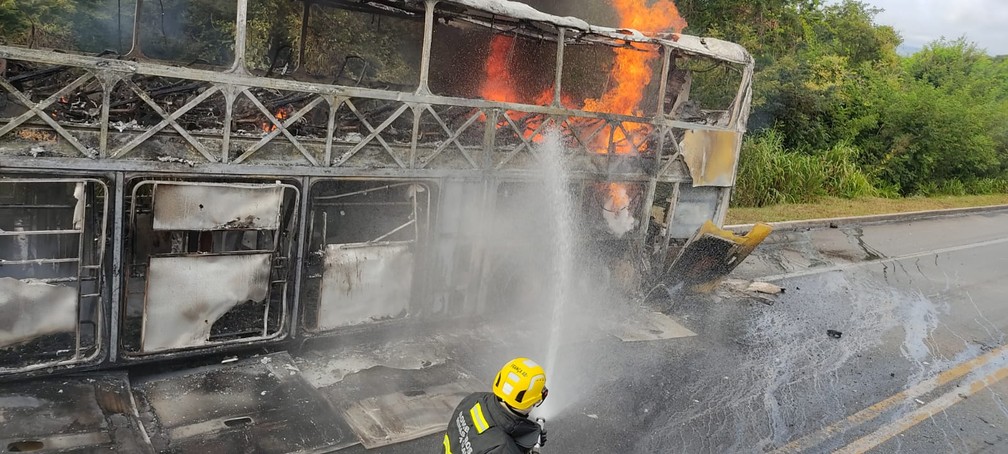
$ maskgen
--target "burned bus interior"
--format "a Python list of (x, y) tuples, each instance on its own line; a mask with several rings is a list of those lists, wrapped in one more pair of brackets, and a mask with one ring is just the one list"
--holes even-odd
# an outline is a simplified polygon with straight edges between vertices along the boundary
[[(98, 1), (86, 6), (96, 14), (63, 18), (79, 27), (101, 28), (91, 39), (75, 42), (44, 27), (0, 46), (0, 380), (45, 380), (53, 374), (130, 370), (102, 386), (131, 386), (143, 411), (168, 421), (182, 410), (169, 406), (182, 385), (142, 373), (167, 363), (219, 364), (183, 374), (185, 383), (211, 384), (198, 377), (263, 374), (311, 368), (281, 351), (348, 333), (416, 333), (412, 325), (536, 313), (554, 279), (557, 215), (576, 228), (576, 282), (603, 283), (633, 301), (658, 284), (681, 278), (668, 273), (703, 273), (709, 270), (672, 267), (699, 234), (727, 243), (726, 254), (739, 254), (738, 238), (700, 227), (724, 223), (749, 109), (754, 61), (739, 45), (675, 32), (657, 35), (590, 25), (578, 19), (552, 16), (514, 3), (470, 0), (297, 1), (241, 0), (215, 3), (196, 15), (197, 0)], [(202, 445), (185, 437), (251, 429), (240, 414), (228, 424), (184, 419), (153, 436), (157, 450)], [(322, 379), (293, 377), (274, 386), (345, 397), (349, 391)], [(250, 351), (273, 351), (261, 361), (220, 364), (220, 359)], [(393, 393), (372, 403), (386, 410), (413, 396)], [(391, 441), (428, 434), (433, 426), (424, 420), (408, 435), (386, 434)], [(468, 388), (455, 384), (431, 395), (447, 402)], [(334, 446), (342, 441), (312, 435), (304, 449)], [(362, 401), (348, 407), (378, 418)], [(0, 431), (0, 441), (31, 435)], [(561, 211), (552, 195), (569, 197)]]

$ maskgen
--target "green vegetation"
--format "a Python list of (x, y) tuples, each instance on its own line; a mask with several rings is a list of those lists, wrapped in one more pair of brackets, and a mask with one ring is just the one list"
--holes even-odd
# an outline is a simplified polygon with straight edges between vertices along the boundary
[[(0, 0), (0, 31), (0, 43), (12, 42), (33, 45), (50, 45), (61, 40), (67, 33), (68, 27), (64, 27), (51, 23), (50, 19), (59, 16), (67, 16), (73, 14), (76, 8), (75, 2), (67, 0)], [(93, 2), (80, 2), (89, 4)]]
[(762, 206), (789, 203), (799, 203), (827, 196), (851, 198), (879, 195), (879, 191), (873, 186), (869, 178), (855, 162), (857, 149), (845, 143), (839, 143), (824, 152), (814, 154), (791, 151), (784, 148), (782, 134), (772, 129), (745, 141), (739, 168), (739, 177), (733, 201), (737, 206)]
[(989, 194), (1008, 191), (1008, 59), (991, 57), (964, 39), (939, 41), (906, 58), (895, 52), (902, 40), (892, 28), (873, 23), (878, 10), (853, 0), (831, 5), (816, 0), (714, 1), (679, 0), (680, 9), (690, 22), (690, 33), (715, 36), (744, 44), (757, 59), (753, 114), (750, 120), (751, 133), (743, 148), (735, 206), (762, 206), (783, 203), (813, 202), (824, 196), (840, 197)]

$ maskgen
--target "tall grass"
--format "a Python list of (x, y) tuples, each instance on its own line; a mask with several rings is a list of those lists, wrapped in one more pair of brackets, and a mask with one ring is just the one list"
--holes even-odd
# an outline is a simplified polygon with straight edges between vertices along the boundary
[(826, 195), (845, 198), (869, 197), (878, 195), (879, 191), (873, 185), (870, 178), (856, 163), (858, 148), (847, 143), (840, 143), (824, 153), (821, 157), (823, 170), (826, 176), (826, 180), (824, 188)]
[(769, 130), (745, 141), (740, 159), (737, 183), (732, 202), (736, 206), (758, 207), (776, 204), (793, 203), (812, 203), (824, 196), (831, 196), (849, 198), (874, 196), (880, 194), (869, 178), (854, 161), (858, 149), (845, 143), (819, 154), (798, 153), (786, 150), (783, 145), (783, 136), (777, 131)]
[(1008, 177), (1003, 177), (999, 178), (979, 178), (965, 182), (966, 190), (971, 194), (981, 195), (994, 194), (1001, 194), (1008, 193)]
[(928, 197), (945, 196), (983, 195), (1008, 193), (1008, 178), (978, 178), (967, 180), (952, 179), (937, 181), (929, 181), (919, 184), (916, 195)]

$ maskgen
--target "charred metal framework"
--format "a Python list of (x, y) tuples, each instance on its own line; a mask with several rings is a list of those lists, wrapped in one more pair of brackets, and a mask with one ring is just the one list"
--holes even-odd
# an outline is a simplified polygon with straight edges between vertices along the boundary
[(125, 310), (120, 332), (124, 354), (146, 355), (168, 351), (275, 338), (281, 334), (288, 311), (289, 269), (293, 262), (295, 237), (289, 233), (297, 229), (300, 198), (297, 187), (282, 184), (206, 183), (141, 180), (133, 185), (128, 207), (130, 219), (126, 236)]
[(415, 312), (410, 310), (417, 277), (416, 257), (428, 237), (432, 199), (430, 186), (419, 182), (385, 181), (337, 181), (318, 182), (313, 187), (309, 202), (313, 209), (310, 213), (306, 270), (302, 290), (302, 327), (315, 333), (399, 318)]
[[(339, 77), (336, 84), (253, 74), (246, 63), (248, 0), (237, 0), (233, 64), (227, 69), (185, 67), (144, 59), (137, 32), (132, 51), (121, 59), (0, 45), (0, 210), (4, 210), (0, 239), (11, 244), (42, 244), (41, 237), (75, 238), (76, 254), (25, 255), (16, 246), (1, 250), (0, 284), (20, 287), (54, 286), (75, 291), (71, 309), (77, 317), (54, 331), (68, 335), (42, 347), (0, 331), (0, 374), (19, 374), (54, 366), (89, 366), (97, 363), (162, 358), (169, 354), (218, 351), (229, 346), (264, 342), (457, 307), (480, 308), (483, 283), (485, 259), (444, 208), (475, 207), (473, 216), (492, 211), (502, 184), (542, 179), (539, 143), (548, 130), (559, 130), (567, 146), (566, 167), (587, 188), (615, 181), (631, 186), (635, 218), (644, 220), (622, 241), (655, 248), (654, 256), (667, 257), (672, 242), (690, 237), (707, 219), (720, 224), (726, 213), (750, 106), (753, 60), (740, 45), (682, 34), (651, 38), (637, 32), (596, 27), (576, 19), (552, 16), (503, 1), (453, 0), (305, 1), (304, 34), (313, 5), (423, 22), (423, 38), (415, 89), (405, 91), (362, 86), (360, 77)], [(432, 94), (431, 70), (436, 28), (450, 26), (475, 28), (556, 45), (552, 101), (537, 105)], [(594, 46), (658, 51), (661, 72), (640, 116), (591, 111), (563, 105), (566, 62), (572, 52)], [(158, 196), (176, 191), (176, 202), (203, 197), (221, 204), (229, 190), (276, 208), (276, 223), (216, 224), (183, 208), (178, 219), (158, 218)], [(170, 287), (215, 271), (227, 270), (235, 280), (268, 276), (268, 284), (255, 292), (218, 299), (222, 313), (191, 307), (170, 309)], [(732, 75), (725, 106), (710, 111), (691, 102), (692, 74), (713, 68)], [(357, 237), (333, 225), (334, 219), (384, 206), (380, 230)], [(155, 338), (147, 319), (183, 316), (207, 325), (184, 336)], [(397, 287), (370, 294), (353, 290), (393, 276)], [(76, 227), (77, 213), (49, 222), (35, 214), (83, 209), (84, 224)], [(262, 206), (242, 209), (224, 206), (216, 214), (263, 213)], [(341, 279), (349, 263), (362, 272), (363, 280)], [(653, 215), (664, 227), (657, 239), (646, 226)], [(27, 193), (63, 194), (59, 201), (21, 196)], [(57, 271), (35, 277), (25, 273), (44, 264)], [(440, 264), (436, 271), (416, 267), (419, 258)], [(649, 133), (636, 141), (632, 132), (644, 126)], [(377, 299), (394, 302), (376, 309), (368, 302)], [(236, 319), (227, 327), (213, 323), (224, 318)], [(20, 312), (14, 323), (24, 325), (27, 312)], [(64, 192), (81, 190), (80, 198), (67, 198)], [(20, 306), (0, 304), (0, 313)], [(32, 339), (52, 333), (39, 328)], [(214, 285), (199, 278), (194, 285)]]
[[(106, 331), (103, 325), (104, 311), (107, 302), (103, 278), (107, 272), (104, 266), (109, 208), (109, 191), (104, 181), (87, 178), (54, 178), (50, 179), (0, 179), (0, 243), (6, 251), (18, 251), (18, 259), (0, 258), (0, 321), (0, 373), (18, 370), (31, 370), (92, 360), (98, 356)], [(27, 354), (10, 350), (14, 345), (27, 345)]]

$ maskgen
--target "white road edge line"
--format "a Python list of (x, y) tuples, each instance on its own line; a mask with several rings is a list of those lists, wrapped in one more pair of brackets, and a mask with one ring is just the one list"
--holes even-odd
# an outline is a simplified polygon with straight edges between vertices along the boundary
[(847, 270), (877, 264), (887, 263), (954, 252), (995, 245), (1004, 243), (1008, 243), (1008, 238), (1002, 238), (993, 240), (921, 252), (900, 256), (890, 257), (867, 261), (811, 269), (789, 273), (766, 276), (756, 280), (766, 282), (774, 282), (787, 279)]

